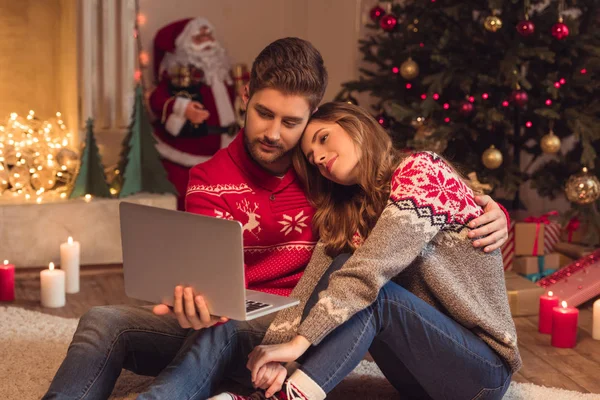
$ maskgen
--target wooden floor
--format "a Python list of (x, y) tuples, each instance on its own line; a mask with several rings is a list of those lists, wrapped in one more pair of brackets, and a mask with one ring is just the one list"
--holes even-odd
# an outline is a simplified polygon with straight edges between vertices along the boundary
[[(537, 317), (520, 317), (515, 319), (523, 364), (522, 368), (512, 379), (519, 382), (530, 382), (535, 384), (572, 390), (587, 393), (600, 393), (600, 341), (593, 340), (591, 336), (592, 324), (592, 301), (580, 306), (579, 332), (578, 343), (574, 349), (558, 349), (550, 346), (550, 336), (539, 334), (537, 330)], [(92, 268), (82, 271), (80, 293), (67, 296), (67, 306), (57, 309), (46, 309), (41, 307), (39, 301), (39, 272), (18, 272), (16, 279), (16, 301), (12, 305), (53, 315), (72, 318), (81, 317), (91, 306), (115, 304), (147, 304), (126, 298), (124, 293), (122, 272), (119, 266)]]

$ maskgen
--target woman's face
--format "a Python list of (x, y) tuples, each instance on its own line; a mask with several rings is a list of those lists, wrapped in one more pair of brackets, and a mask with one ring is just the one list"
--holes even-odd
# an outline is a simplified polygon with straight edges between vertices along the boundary
[(317, 121), (309, 123), (301, 139), (300, 145), (303, 153), (309, 162), (317, 167), (322, 176), (339, 184), (348, 186), (358, 184), (358, 165), (360, 157), (356, 145), (350, 136), (339, 124)]

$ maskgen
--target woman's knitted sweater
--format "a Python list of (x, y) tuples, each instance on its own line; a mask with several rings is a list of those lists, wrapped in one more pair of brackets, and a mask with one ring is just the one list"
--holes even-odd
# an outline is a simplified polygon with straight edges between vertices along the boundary
[(505, 285), (502, 258), (499, 250), (487, 254), (473, 247), (468, 236), (468, 222), (484, 213), (475, 202), (473, 193), (447, 164), (434, 153), (420, 152), (404, 159), (392, 176), (390, 198), (376, 225), (368, 237), (341, 269), (331, 275), (327, 289), (319, 293), (319, 300), (304, 321), (300, 321), (306, 303), (317, 283), (332, 261), (325, 253), (323, 244), (319, 243), (303, 276), (291, 295), (301, 300), (300, 306), (280, 311), (266, 333), (263, 344), (283, 343), (300, 334), (316, 345), (330, 332), (376, 300), (380, 289), (389, 281), (393, 280), (476, 334), (500, 355), (514, 372), (520, 368), (521, 360), (517, 345), (516, 330), (510, 313)]

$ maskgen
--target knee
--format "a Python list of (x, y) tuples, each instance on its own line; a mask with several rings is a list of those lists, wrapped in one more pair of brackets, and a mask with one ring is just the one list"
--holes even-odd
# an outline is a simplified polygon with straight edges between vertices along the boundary
[(117, 306), (98, 306), (90, 309), (81, 317), (76, 331), (74, 337), (74, 342), (83, 341), (93, 343), (99, 343), (105, 341), (112, 341), (125, 329), (131, 324), (125, 310)]
[(377, 300), (377, 304), (386, 304), (392, 301), (397, 303), (400, 302), (408, 302), (412, 300), (415, 296), (409, 291), (403, 287), (394, 282), (390, 281), (380, 289)]

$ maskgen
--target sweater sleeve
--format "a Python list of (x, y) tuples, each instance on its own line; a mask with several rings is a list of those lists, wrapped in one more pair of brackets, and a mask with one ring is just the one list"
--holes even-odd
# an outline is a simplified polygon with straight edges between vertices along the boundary
[(270, 325), (264, 338), (262, 344), (272, 344), (283, 343), (292, 339), (295, 335), (301, 319), (302, 314), (307, 302), (311, 296), (313, 290), (332, 262), (332, 258), (326, 254), (323, 242), (318, 242), (314, 250), (310, 261), (306, 268), (302, 277), (290, 295), (290, 296), (301, 300), (300, 304), (295, 307), (291, 307), (278, 312), (275, 318)]
[(298, 328), (298, 334), (305, 336), (315, 346), (330, 332), (376, 300), (380, 289), (392, 278), (407, 268), (420, 253), (427, 250), (428, 245), (441, 229), (460, 229), (482, 210), (475, 204), (473, 193), (443, 160), (432, 153), (418, 153), (410, 156), (402, 162), (392, 177), (390, 198), (387, 205), (374, 228), (363, 244), (344, 265), (341, 269), (333, 273), (330, 278), (328, 288), (320, 293), (318, 302)]
[(187, 212), (220, 218), (233, 220), (232, 214), (226, 202), (219, 196), (212, 193), (205, 189), (215, 184), (208, 179), (208, 174), (202, 164), (199, 164), (190, 169), (189, 178), (185, 200), (185, 209)]

